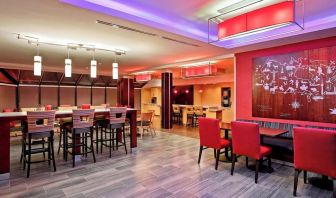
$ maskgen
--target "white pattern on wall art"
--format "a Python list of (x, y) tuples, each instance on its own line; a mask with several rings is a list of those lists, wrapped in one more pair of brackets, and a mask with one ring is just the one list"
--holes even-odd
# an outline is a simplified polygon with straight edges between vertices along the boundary
[[(272, 59), (268, 59), (261, 64), (255, 66), (255, 72), (256, 73), (255, 80), (255, 85), (261, 87), (266, 91), (272, 94), (280, 93), (285, 94), (299, 95), (306, 96), (308, 102), (317, 102), (325, 99), (326, 96), (331, 96), (336, 98), (336, 65), (335, 61), (331, 60), (330, 61), (314, 60), (309, 59), (309, 63), (306, 58), (301, 57), (297, 58), (291, 57), (289, 61), (280, 62)], [(303, 106), (296, 100), (289, 104), (295, 110)], [(331, 113), (330, 114), (336, 115), (336, 109), (330, 109)]]

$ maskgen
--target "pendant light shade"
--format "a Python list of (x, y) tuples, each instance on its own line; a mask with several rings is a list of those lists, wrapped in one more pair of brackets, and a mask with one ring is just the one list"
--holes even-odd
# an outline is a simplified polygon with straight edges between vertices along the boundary
[(69, 59), (65, 59), (65, 77), (71, 77), (72, 75), (72, 60), (68, 58)]
[(91, 60), (91, 78), (96, 78), (97, 76), (97, 61), (95, 60)]
[(112, 65), (112, 75), (113, 79), (118, 79), (118, 63), (114, 62)]
[(42, 64), (42, 57), (40, 56), (34, 56), (34, 75), (37, 76), (41, 76)]

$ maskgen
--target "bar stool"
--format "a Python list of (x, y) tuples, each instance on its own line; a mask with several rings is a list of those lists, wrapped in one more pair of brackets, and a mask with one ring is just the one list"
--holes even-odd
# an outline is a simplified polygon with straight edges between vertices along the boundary
[(103, 137), (99, 137), (99, 134), (102, 134), (102, 130), (107, 126), (109, 122), (109, 118), (108, 118), (104, 115), (96, 115), (94, 118), (94, 124), (95, 138), (94, 142), (96, 145), (96, 153), (100, 152), (99, 151), (99, 142), (101, 142), (102, 138)]
[[(94, 109), (87, 109), (83, 110), (73, 110), (73, 122), (72, 126), (67, 127), (66, 129), (68, 133), (66, 140), (65, 147), (66, 145), (66, 161), (68, 152), (72, 157), (73, 163), (73, 167), (75, 167), (75, 156), (76, 154), (81, 155), (85, 155), (86, 158), (88, 153), (92, 153), (94, 162), (95, 164), (96, 160), (93, 145), (93, 127)], [(90, 146), (88, 146), (88, 137), (89, 135), (90, 142)], [(82, 151), (78, 150), (78, 151), (75, 149), (82, 147)], [(71, 151), (68, 150), (69, 147), (72, 147)], [(68, 139), (70, 139), (71, 143), (68, 142)]]
[[(123, 146), (124, 146), (126, 154), (127, 154), (126, 140), (125, 137), (125, 124), (127, 109), (126, 107), (114, 107), (110, 108), (110, 117), (108, 125), (102, 130), (101, 135), (102, 138), (101, 143), (101, 153), (102, 151), (103, 146), (109, 147), (109, 155), (111, 159), (111, 154), (112, 148), (114, 151), (114, 140), (116, 143), (116, 150), (118, 150), (118, 147)], [(119, 143), (119, 137), (120, 139), (122, 134), (123, 143), (122, 141), (121, 145), (117, 144)], [(103, 132), (105, 137), (103, 140)]]
[(173, 121), (176, 123), (180, 125), (182, 123), (182, 119), (181, 119), (182, 117), (181, 110), (179, 106), (174, 104), (173, 105)]
[(194, 124), (194, 107), (191, 105), (189, 105), (187, 106), (186, 107), (187, 121), (186, 126), (192, 126), (193, 128)]
[[(56, 171), (56, 168), (54, 154), (54, 148), (53, 143), (54, 131), (55, 111), (46, 111), (40, 112), (37, 111), (33, 112), (27, 112), (28, 131), (22, 135), (23, 140), (22, 142), (23, 162), (24, 160), (23, 168), (25, 169), (27, 163), (27, 179), (30, 175), (30, 167), (31, 163), (36, 163), (48, 161), (49, 165), (51, 160), (53, 164), (54, 171)], [(42, 147), (36, 148), (32, 148), (34, 139), (43, 139), (47, 138), (49, 140), (47, 141), (48, 147), (46, 148)], [(45, 153), (46, 151), (48, 154), (48, 160), (43, 159), (43, 160), (31, 162), (31, 154)], [(41, 119), (43, 122), (41, 123)]]
[(194, 118), (193, 116), (194, 120), (193, 123), (194, 125), (192, 126), (197, 127), (198, 125), (198, 118), (201, 117), (205, 117), (205, 114), (203, 112), (203, 106), (194, 106)]
[(90, 109), (91, 108), (91, 104), (82, 104), (81, 107), (81, 109)]

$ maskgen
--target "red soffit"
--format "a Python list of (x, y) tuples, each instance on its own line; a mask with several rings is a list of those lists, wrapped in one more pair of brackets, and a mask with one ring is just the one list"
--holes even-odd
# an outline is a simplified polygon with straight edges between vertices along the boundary
[(275, 25), (282, 24), (295, 21), (294, 20), (294, 2), (290, 2), (289, 1), (277, 4), (266, 7), (247, 13), (247, 29), (248, 31), (266, 27)]
[(136, 81), (139, 82), (143, 81), (147, 81), (151, 80), (151, 74), (138, 74), (140, 75), (136, 75)]
[(191, 77), (204, 76), (214, 74), (217, 72), (217, 67), (213, 66), (205, 65), (207, 66), (203, 66), (191, 67), (187, 68), (184, 70), (183, 71), (184, 76), (187, 77)]
[(218, 24), (218, 38), (222, 38), (237, 34), (248, 31), (247, 30), (247, 25), (246, 14), (244, 14), (227, 20), (223, 22)]

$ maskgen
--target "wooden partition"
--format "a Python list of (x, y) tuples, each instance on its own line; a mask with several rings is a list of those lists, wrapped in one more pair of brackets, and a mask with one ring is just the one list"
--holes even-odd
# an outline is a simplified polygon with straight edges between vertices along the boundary
[(83, 104), (91, 104), (91, 87), (78, 87), (77, 90), (77, 106), (81, 106)]
[(117, 103), (117, 88), (107, 88), (107, 103), (108, 103), (112, 106), (116, 105)]
[(47, 105), (58, 106), (58, 101), (57, 103), (58, 97), (58, 88), (56, 87), (41, 87), (41, 105)]
[(75, 104), (75, 87), (60, 87), (60, 105), (69, 105), (74, 106)]
[[(20, 94), (19, 98), (20, 104), (20, 108), (24, 108), (37, 107), (38, 105), (39, 96), (38, 92), (39, 87), (37, 86), (20, 86), (19, 88)], [(14, 99), (15, 101), (15, 96)]]
[(92, 105), (98, 105), (105, 104), (105, 88), (103, 87), (101, 88), (92, 88)]
[(0, 86), (0, 109), (1, 113), (5, 108), (10, 108), (12, 111), (15, 107), (16, 109), (16, 102), (15, 98), (16, 96), (16, 87), (14, 86)]

